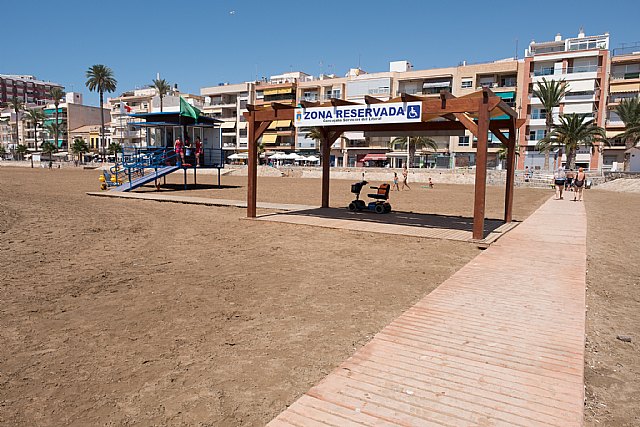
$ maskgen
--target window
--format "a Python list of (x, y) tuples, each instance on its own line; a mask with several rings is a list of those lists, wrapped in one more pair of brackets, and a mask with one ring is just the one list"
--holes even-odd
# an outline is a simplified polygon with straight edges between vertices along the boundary
[(547, 114), (545, 109), (533, 109), (532, 113), (531, 114), (531, 119), (546, 119), (546, 116)]
[(530, 131), (529, 136), (529, 140), (536, 141), (534, 140), (539, 140), (543, 139), (546, 134), (546, 130), (542, 129), (538, 130), (534, 130)]
[(468, 136), (459, 136), (458, 146), (464, 147), (468, 147), (470, 144), (470, 137)]
[(517, 77), (515, 76), (505, 76), (507, 77), (502, 77), (500, 80), (500, 86), (503, 87), (513, 87), (517, 86)]
[(463, 79), (461, 83), (461, 88), (472, 88), (473, 86), (473, 79)]

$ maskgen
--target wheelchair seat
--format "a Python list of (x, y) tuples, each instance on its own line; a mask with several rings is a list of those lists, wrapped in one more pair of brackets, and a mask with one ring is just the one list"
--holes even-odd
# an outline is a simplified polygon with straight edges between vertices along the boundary
[(378, 187), (370, 187), (373, 189), (377, 189), (377, 193), (368, 194), (367, 196), (374, 199), (381, 200), (388, 200), (389, 196), (390, 189), (390, 185), (385, 183), (386, 184), (382, 184)]

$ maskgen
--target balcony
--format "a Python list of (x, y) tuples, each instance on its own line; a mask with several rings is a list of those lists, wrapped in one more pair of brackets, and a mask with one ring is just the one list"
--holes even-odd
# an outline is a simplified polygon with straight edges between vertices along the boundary
[(601, 70), (601, 67), (594, 65), (587, 66), (569, 67), (565, 70), (550, 68), (543, 68), (530, 73), (533, 83), (541, 82), (544, 77), (549, 80), (548, 76), (553, 76), (552, 80), (557, 80), (564, 79), (568, 81), (575, 80), (595, 79), (597, 77), (597, 73)]
[(611, 80), (629, 80), (640, 79), (640, 72), (631, 72), (627, 73), (613, 73), (609, 76), (611, 76)]

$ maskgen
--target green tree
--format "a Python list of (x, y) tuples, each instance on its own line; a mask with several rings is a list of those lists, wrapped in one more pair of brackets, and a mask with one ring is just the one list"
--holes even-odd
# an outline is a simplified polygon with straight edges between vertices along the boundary
[(410, 137), (395, 137), (388, 145), (393, 149), (400, 145), (400, 150), (407, 150), (407, 143), (408, 145), (409, 162), (408, 167), (413, 167), (413, 161), (416, 151), (419, 150), (429, 149), (435, 152), (438, 148), (436, 141), (426, 136), (414, 136)]
[[(640, 98), (637, 97), (633, 98), (624, 98), (615, 109), (615, 111), (625, 125), (625, 131), (619, 135), (625, 142), (625, 151), (627, 151), (635, 146), (640, 140)], [(625, 152), (624, 161), (624, 172), (629, 170), (630, 153)]]
[(96, 91), (99, 93), (101, 126), (100, 143), (100, 148), (104, 147), (104, 137), (105, 133), (103, 108), (104, 102), (104, 92), (114, 92), (116, 89), (117, 82), (113, 75), (112, 70), (108, 67), (97, 63), (89, 68), (86, 73), (87, 80), (85, 84), (90, 91)]
[(597, 141), (609, 146), (606, 136), (605, 130), (601, 127), (597, 126), (591, 118), (588, 118), (586, 114), (569, 114), (560, 116), (559, 124), (554, 124), (551, 132), (538, 142), (536, 149), (549, 151), (555, 147), (562, 148), (567, 156), (566, 164), (569, 169), (576, 169), (575, 160), (577, 151), (580, 146), (594, 148)]
[(324, 163), (324, 159), (322, 159), (322, 151), (323, 137), (321, 132), (321, 128), (317, 127), (311, 127), (304, 136), (308, 139), (311, 139), (315, 141), (316, 141), (320, 156), (320, 157)]
[(116, 163), (117, 163), (118, 159), (118, 153), (122, 152), (122, 147), (120, 143), (114, 142), (113, 142), (109, 144), (108, 149), (108, 153), (114, 155)]
[(59, 135), (65, 132), (66, 129), (64, 125), (65, 124), (52, 122), (45, 124), (44, 128), (47, 132), (50, 138), (55, 145), (58, 146)]
[(152, 81), (153, 85), (152, 87), (156, 90), (160, 99), (160, 110), (162, 113), (163, 109), (163, 97), (168, 94), (171, 89), (171, 87), (169, 83), (164, 79), (156, 79)]
[[(561, 101), (568, 89), (568, 84), (563, 80), (552, 80), (548, 81), (543, 77), (541, 82), (538, 82), (532, 93), (535, 97), (539, 98), (546, 112), (546, 135), (549, 135), (552, 129), (553, 123), (553, 109), (559, 106)], [(549, 171), (549, 150), (545, 151), (544, 169)]]
[(46, 141), (42, 143), (41, 148), (43, 154), (48, 154), (49, 156), (49, 161), (53, 160), (52, 159), (52, 154), (58, 151), (57, 145), (49, 141)]
[(0, 158), (4, 157), (7, 153), (7, 152), (4, 146), (0, 145)]
[[(50, 90), (49, 95), (54, 104), (55, 108), (55, 123), (60, 125), (59, 118), (59, 108), (60, 102), (65, 95), (65, 92), (59, 87), (54, 87)], [(56, 145), (57, 143), (58, 135), (56, 135)]]
[[(500, 160), (505, 160), (507, 159), (508, 149), (507, 145), (502, 142), (501, 143), (497, 153)], [(515, 143), (515, 156), (517, 157), (520, 155), (519, 144)]]
[(22, 144), (18, 144), (16, 148), (16, 153), (19, 155), (22, 160), (24, 160), (24, 157), (28, 151), (28, 150), (27, 146)]
[(26, 111), (26, 118), (30, 121), (34, 123), (34, 128), (35, 148), (36, 152), (38, 149), (38, 125), (46, 120), (46, 116), (41, 109), (33, 108), (28, 108)]
[(24, 104), (22, 100), (16, 97), (12, 97), (9, 101), (9, 105), (14, 112), (15, 116), (16, 133), (15, 134), (15, 143), (19, 145), (19, 135), (18, 131), (19, 127), (19, 112), (24, 109)]
[(76, 137), (73, 142), (73, 144), (71, 148), (71, 150), (73, 154), (78, 156), (78, 159), (81, 164), (82, 162), (82, 158), (83, 154), (89, 152), (89, 149), (84, 139), (80, 137)]

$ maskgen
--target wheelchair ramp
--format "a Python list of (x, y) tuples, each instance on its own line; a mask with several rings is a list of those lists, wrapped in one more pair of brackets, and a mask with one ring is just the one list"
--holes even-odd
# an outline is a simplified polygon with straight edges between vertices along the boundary
[(115, 192), (127, 192), (137, 188), (164, 176), (165, 176), (178, 170), (180, 168), (177, 166), (166, 166), (156, 169), (158, 170), (149, 170), (149, 173), (135, 179), (130, 182), (126, 182), (121, 185), (117, 186), (111, 188), (110, 191)]
[[(475, 258), (431, 293), (377, 334), (371, 341), (273, 420), (269, 426), (494, 426), (583, 426), (586, 262), (586, 215), (583, 203), (549, 200), (524, 222)], [(558, 264), (558, 253), (571, 254), (571, 263)]]

